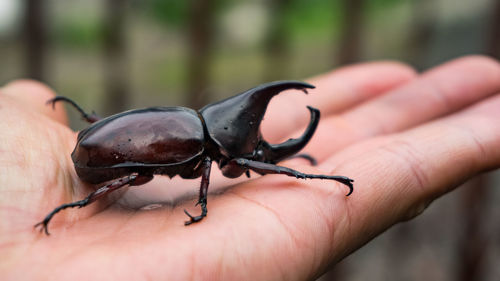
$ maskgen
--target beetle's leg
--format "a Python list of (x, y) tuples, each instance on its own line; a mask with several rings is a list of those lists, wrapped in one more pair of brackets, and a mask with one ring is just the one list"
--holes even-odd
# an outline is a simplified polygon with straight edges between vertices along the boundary
[(201, 221), (207, 214), (207, 198), (209, 182), (212, 161), (208, 157), (203, 160), (202, 167), (203, 171), (202, 172), (202, 176), (200, 188), (199, 193), (199, 198), (196, 204), (201, 206), (201, 215), (194, 217), (185, 210), (184, 211), (186, 215), (191, 219), (185, 222), (185, 225), (189, 225), (193, 223)]
[(312, 166), (316, 166), (317, 164), (317, 160), (309, 154), (303, 153), (304, 154), (299, 154), (288, 157), (286, 160), (291, 159), (298, 158), (302, 158), (308, 161), (309, 161)]
[(49, 235), (48, 229), (48, 225), (53, 216), (58, 213), (58, 212), (67, 208), (72, 208), (76, 207), (80, 208), (84, 207), (102, 197), (107, 194), (128, 184), (133, 185), (142, 184), (152, 179), (152, 176), (144, 176), (136, 174), (131, 174), (133, 175), (126, 176), (106, 185), (91, 193), (84, 199), (82, 200), (62, 205), (56, 208), (45, 217), (44, 220), (38, 223), (34, 227), (42, 226), (41, 227), (40, 231), (44, 230), (47, 235)]
[(250, 160), (243, 158), (236, 158), (229, 161), (238, 165), (252, 170), (260, 174), (283, 174), (294, 177), (304, 179), (325, 179), (334, 180), (339, 182), (349, 187), (349, 193), (346, 195), (349, 196), (353, 191), (353, 187), (352, 182), (355, 181), (347, 177), (341, 176), (318, 175), (312, 174), (306, 174), (289, 168), (267, 163)]
[(93, 123), (100, 120), (101, 119), (94, 111), (90, 114), (86, 113), (83, 109), (72, 100), (66, 97), (62, 96), (57, 96), (47, 101), (47, 105), (51, 104), (53, 108), (55, 107), (55, 103), (59, 101), (63, 101), (68, 103), (74, 107), (82, 116), (82, 118), (86, 121), (90, 123)]

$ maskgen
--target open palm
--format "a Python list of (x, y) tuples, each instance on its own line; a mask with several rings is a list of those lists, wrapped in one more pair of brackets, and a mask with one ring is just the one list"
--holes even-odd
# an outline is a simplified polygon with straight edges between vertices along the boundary
[[(240, 280), (306, 280), (319, 276), (329, 267), (395, 223), (417, 216), (433, 200), (479, 172), (500, 167), (500, 65), (491, 59), (480, 57), (466, 57), (443, 65), (419, 75), (404, 65), (386, 62), (363, 64), (347, 67), (311, 80), (318, 87), (308, 95), (285, 93), (275, 98), (270, 105), (262, 129), (266, 140), (276, 142), (298, 135), (309, 120), (306, 104), (319, 108), (323, 114), (317, 132), (305, 150), (319, 160), (317, 168), (300, 159), (280, 163), (303, 172), (343, 175), (354, 179), (355, 192), (346, 198), (347, 188), (334, 181), (303, 180), (277, 175), (235, 180), (223, 178), (215, 168), (212, 172), (207, 216), (202, 222), (185, 227), (184, 208), (195, 214), (197, 181), (157, 179), (126, 194), (117, 202), (111, 197), (78, 210), (66, 210), (57, 215), (51, 223), (52, 235), (48, 237), (34, 230), (33, 226), (57, 205), (82, 199), (95, 188), (80, 181), (75, 173), (70, 156), (76, 141), (76, 134), (66, 126), (66, 117), (61, 107), (54, 111), (44, 103), (54, 95), (48, 88), (34, 82), (20, 81), (9, 84), (0, 91), (0, 251), (0, 275), (9, 279), (30, 279), (44, 277), (51, 280), (67, 279)], [(152, 195), (149, 200), (137, 200), (136, 195), (142, 193)], [(159, 208), (142, 208), (149, 203), (161, 203)], [(157, 194), (158, 190), (169, 190), (172, 194)]]

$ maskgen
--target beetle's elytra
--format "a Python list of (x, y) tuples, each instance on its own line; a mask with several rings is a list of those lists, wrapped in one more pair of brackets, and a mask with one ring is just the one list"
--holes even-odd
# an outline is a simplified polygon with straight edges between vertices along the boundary
[(195, 178), (202, 177), (198, 201), (201, 207), (201, 214), (195, 217), (186, 212), (190, 219), (186, 225), (202, 220), (207, 214), (207, 193), (211, 167), (213, 160), (218, 164), (224, 176), (231, 178), (239, 177), (245, 172), (249, 177), (249, 169), (261, 174), (283, 174), (303, 179), (311, 178), (334, 180), (349, 186), (349, 195), (353, 192), (352, 179), (340, 176), (305, 174), (292, 169), (276, 165), (279, 161), (292, 157), (304, 157), (314, 163), (314, 159), (307, 155), (296, 155), (308, 142), (314, 133), (318, 124), (320, 115), (319, 110), (308, 106), (311, 116), (310, 122), (302, 136), (296, 139), (290, 139), (280, 144), (268, 144), (260, 135), (260, 125), (270, 99), (282, 91), (290, 89), (299, 89), (306, 93), (308, 88), (315, 88), (311, 84), (295, 81), (279, 81), (261, 85), (229, 98), (206, 106), (199, 111), (182, 107), (157, 107), (127, 111), (101, 119), (94, 114), (87, 114), (73, 101), (60, 95), (47, 102), (53, 105), (59, 101), (67, 102), (77, 109), (85, 120), (92, 124), (78, 134), (77, 144), (71, 156), (77, 173), (81, 180), (94, 184), (105, 184), (82, 200), (62, 205), (56, 208), (37, 224), (48, 235), (48, 224), (53, 216), (61, 210), (71, 207), (84, 207), (110, 192), (126, 185), (141, 185), (153, 179), (154, 175), (180, 176), (184, 178)]

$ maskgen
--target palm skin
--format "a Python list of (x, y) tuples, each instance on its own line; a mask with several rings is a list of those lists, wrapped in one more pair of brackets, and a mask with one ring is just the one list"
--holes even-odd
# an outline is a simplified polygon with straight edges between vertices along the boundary
[(279, 175), (233, 180), (224, 178), (213, 168), (209, 190), (218, 192), (208, 196), (208, 215), (202, 222), (185, 227), (183, 208), (195, 213), (194, 205), (198, 181), (160, 179), (134, 189), (135, 193), (152, 193), (158, 190), (175, 191), (161, 208), (145, 210), (128, 191), (118, 203), (111, 197), (78, 210), (66, 210), (56, 215), (50, 226), (52, 235), (48, 237), (33, 229), (33, 225), (58, 205), (82, 199), (95, 188), (81, 182), (75, 174), (70, 155), (76, 141), (76, 133), (67, 128), (65, 114), (59, 104), (54, 112), (44, 104), (54, 93), (36, 82), (22, 81), (9, 84), (0, 91), (0, 227), (0, 275), (6, 279), (45, 279), (128, 280), (308, 280), (319, 276), (329, 267), (395, 223), (412, 218), (422, 212), (430, 202), (479, 172), (500, 167), (500, 66), (496, 61), (482, 57), (469, 57), (456, 60), (419, 75), (405, 65), (386, 62), (355, 65), (310, 80), (318, 88), (309, 95), (280, 95), (272, 101), (262, 128), (265, 139), (276, 142), (301, 133), (296, 129), (308, 123), (306, 105), (317, 107), (322, 111), (322, 119), (315, 135), (304, 151), (318, 158), (320, 166), (312, 167), (298, 158), (280, 164), (308, 173), (343, 175), (355, 179), (354, 193), (346, 198), (347, 187), (333, 181), (301, 180)]

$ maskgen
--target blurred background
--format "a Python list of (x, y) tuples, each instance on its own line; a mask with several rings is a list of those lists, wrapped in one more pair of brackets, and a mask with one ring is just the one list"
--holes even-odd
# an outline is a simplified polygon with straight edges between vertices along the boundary
[[(486, 0), (234, 0), (0, 0), (0, 86), (16, 78), (33, 78), (48, 84), (60, 94), (71, 97), (84, 107), (105, 115), (136, 107), (159, 105), (183, 105), (195, 108), (267, 81), (285, 79), (303, 79), (349, 63), (383, 59), (400, 60), (423, 70), (462, 55), (480, 53), (500, 58), (500, 0)], [(477, 177), (458, 190), (434, 203), (424, 214), (410, 222), (397, 225), (343, 261), (318, 280), (500, 280), (500, 194), (498, 176), (490, 174)], [(74, 111), (69, 110), (73, 128), (79, 129), (85, 126)]]

